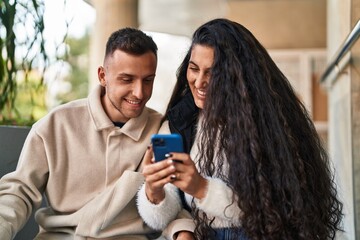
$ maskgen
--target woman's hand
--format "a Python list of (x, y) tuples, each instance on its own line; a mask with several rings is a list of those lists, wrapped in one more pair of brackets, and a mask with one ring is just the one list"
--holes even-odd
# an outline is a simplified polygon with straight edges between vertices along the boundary
[(183, 231), (179, 232), (179, 233), (176, 238), (176, 240), (195, 240), (194, 234), (191, 232), (186, 231)]
[(149, 147), (146, 152), (144, 158), (143, 162), (144, 166), (142, 173), (145, 178), (145, 189), (146, 195), (149, 201), (156, 204), (160, 203), (165, 197), (164, 185), (172, 181), (171, 177), (174, 173), (176, 169), (172, 160), (168, 159), (162, 161), (156, 162), (154, 160), (151, 147)]
[(171, 153), (170, 159), (174, 159), (175, 165), (176, 170), (171, 177), (174, 179), (173, 184), (180, 189), (198, 199), (201, 199), (205, 197), (208, 181), (198, 172), (196, 167), (193, 161), (188, 154), (184, 153)]

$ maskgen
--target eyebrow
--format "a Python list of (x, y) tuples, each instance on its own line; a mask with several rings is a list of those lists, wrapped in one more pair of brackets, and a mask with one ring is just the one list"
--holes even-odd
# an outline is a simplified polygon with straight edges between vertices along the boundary
[(116, 79), (132, 79), (136, 76), (130, 74), (124, 73), (120, 73), (116, 75)]
[[(116, 76), (119, 77), (131, 77), (129, 78), (137, 77), (135, 75), (124, 73), (120, 73)], [(149, 75), (142, 78), (145, 78), (154, 77), (157, 75), (155, 74), (151, 74)]]
[(121, 77), (133, 77), (133, 75), (125, 73), (119, 73), (118, 76)]
[(197, 66), (198, 66), (196, 63), (190, 60), (189, 63), (189, 64), (193, 64)]
[[(192, 64), (199, 68), (199, 66), (194, 62), (190, 60), (189, 63), (189, 65)], [(207, 68), (204, 70), (208, 71), (211, 71), (212, 69), (212, 67)]]

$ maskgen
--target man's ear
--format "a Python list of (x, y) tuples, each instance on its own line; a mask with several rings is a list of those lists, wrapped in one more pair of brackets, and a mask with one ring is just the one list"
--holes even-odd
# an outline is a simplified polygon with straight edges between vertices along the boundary
[(105, 87), (106, 86), (105, 71), (104, 67), (100, 66), (99, 68), (98, 66), (98, 79), (101, 85), (101, 86)]

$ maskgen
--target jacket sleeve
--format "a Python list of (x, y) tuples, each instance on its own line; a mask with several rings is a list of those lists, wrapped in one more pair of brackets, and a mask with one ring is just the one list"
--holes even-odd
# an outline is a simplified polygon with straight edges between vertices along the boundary
[(239, 216), (241, 213), (241, 211), (237, 204), (237, 198), (233, 199), (233, 192), (227, 184), (220, 179), (214, 178), (208, 178), (208, 188), (205, 197), (202, 199), (193, 199), (197, 207), (208, 214), (224, 220), (233, 222), (238, 223)]
[(190, 213), (184, 209), (182, 209), (176, 217), (176, 219), (170, 222), (167, 226), (163, 231), (162, 235), (167, 239), (172, 239), (170, 240), (176, 239), (176, 237), (178, 233), (183, 231), (194, 232), (195, 228), (195, 224), (193, 218), (192, 218)]
[(137, 196), (137, 200), (138, 210), (140, 215), (148, 226), (156, 230), (161, 230), (165, 229), (168, 224), (177, 217), (182, 208), (180, 199), (177, 192), (177, 188), (171, 184), (166, 184), (164, 189), (165, 191), (165, 199), (158, 204), (154, 204), (149, 201), (146, 195), (145, 190), (145, 184), (143, 184), (138, 192)]
[(16, 170), (4, 176), (0, 181), (0, 239), (12, 239), (15, 235), (24, 225), (34, 209), (36, 209), (40, 206), (42, 199), (42, 190), (47, 177), (48, 169), (44, 147), (42, 140), (33, 130), (31, 130), (24, 144)]
[[(126, 170), (113, 186), (109, 187), (108, 188), (86, 204), (79, 212), (81, 216), (76, 229), (76, 234), (83, 236), (91, 236), (101, 238), (105, 237), (105, 235), (109, 233), (114, 234), (117, 230), (112, 228), (115, 226), (119, 226), (124, 224), (124, 218), (128, 219), (131, 212), (136, 212), (135, 197), (138, 189), (141, 185), (143, 181), (143, 177), (140, 173), (129, 170)], [(134, 225), (138, 225), (141, 219), (139, 215), (137, 215), (138, 217), (132, 221), (127, 220), (127, 227), (130, 229)], [(130, 203), (134, 201), (134, 207), (129, 207)]]

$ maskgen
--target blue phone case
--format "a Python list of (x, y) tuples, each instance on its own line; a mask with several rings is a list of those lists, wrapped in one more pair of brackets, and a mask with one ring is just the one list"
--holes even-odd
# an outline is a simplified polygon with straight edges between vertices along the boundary
[(151, 141), (153, 149), (155, 161), (160, 161), (166, 159), (165, 154), (172, 152), (183, 152), (183, 147), (182, 138), (180, 134), (153, 134), (151, 138)]

